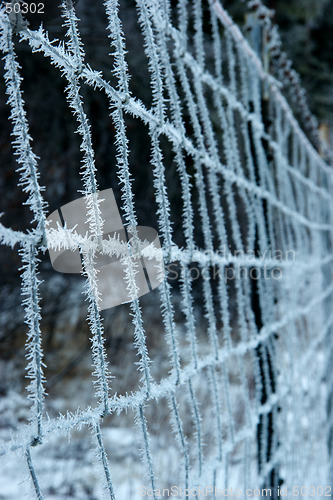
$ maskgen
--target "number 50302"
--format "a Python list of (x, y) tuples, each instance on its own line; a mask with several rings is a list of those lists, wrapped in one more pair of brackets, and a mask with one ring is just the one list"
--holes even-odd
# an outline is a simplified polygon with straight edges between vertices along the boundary
[(6, 2), (5, 5), (5, 10), (6, 14), (11, 14), (13, 13), (18, 14), (20, 13), (24, 15), (25, 14), (33, 14), (35, 13), (40, 14), (44, 14), (44, 7), (45, 7), (44, 3), (37, 3), (17, 2)]
[(292, 496), (295, 497), (317, 497), (315, 498), (322, 497), (330, 497), (332, 496), (331, 491), (331, 486), (321, 487), (323, 486), (314, 487), (316, 486), (304, 487), (306, 486), (299, 487), (301, 486), (293, 486), (292, 492)]

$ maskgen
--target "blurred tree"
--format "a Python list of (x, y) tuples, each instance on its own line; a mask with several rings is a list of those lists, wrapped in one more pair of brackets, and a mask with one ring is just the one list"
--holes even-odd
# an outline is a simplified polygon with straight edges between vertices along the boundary
[(288, 54), (301, 78), (307, 93), (310, 108), (320, 121), (333, 121), (333, 41), (332, 37), (333, 27), (333, 0), (300, 0), (296, 1), (280, 0), (267, 0), (266, 5), (276, 11), (275, 20), (279, 27), (284, 49)]

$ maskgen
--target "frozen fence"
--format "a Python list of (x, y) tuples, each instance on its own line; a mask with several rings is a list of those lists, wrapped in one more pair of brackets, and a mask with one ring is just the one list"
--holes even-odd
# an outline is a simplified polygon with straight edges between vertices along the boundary
[[(330, 483), (331, 410), (332, 378), (329, 368), (332, 351), (332, 169), (319, 156), (298, 124), (275, 79), (265, 71), (260, 60), (218, 1), (180, 0), (176, 6), (167, 0), (136, 0), (138, 19), (143, 36), (151, 87), (151, 107), (144, 105), (131, 91), (130, 72), (126, 60), (126, 42), (116, 0), (104, 0), (113, 64), (112, 79), (87, 64), (76, 15), (71, 2), (63, 2), (63, 18), (67, 32), (65, 43), (51, 40), (46, 30), (21, 29), (16, 42), (4, 6), (0, 12), (1, 46), (5, 62), (5, 77), (13, 131), (13, 148), (19, 165), (20, 181), (32, 213), (32, 227), (24, 233), (0, 226), (2, 243), (18, 250), (22, 260), (22, 289), (27, 329), (27, 352), (31, 422), (3, 445), (2, 454), (17, 453), (25, 458), (36, 498), (42, 498), (47, 486), (40, 478), (41, 463), (38, 452), (61, 432), (90, 427), (102, 471), (101, 479), (110, 498), (117, 498), (121, 485), (103, 443), (104, 423), (111, 414), (131, 414), (138, 435), (131, 448), (135, 463), (142, 463), (142, 493), (151, 488), (156, 499), (161, 488), (206, 489), (207, 497), (224, 488), (237, 488), (245, 497), (247, 488), (272, 488), (272, 497), (277, 497), (278, 487), (327, 487)], [(89, 206), (89, 227), (93, 237), (87, 238), (65, 228), (47, 229), (48, 210), (39, 181), (38, 159), (34, 153), (22, 93), (20, 69), (15, 52), (16, 43), (27, 44), (33, 52), (39, 52), (60, 71), (66, 84), (66, 100), (77, 121), (82, 153), (82, 195), (92, 195), (98, 190), (90, 126), (82, 93), (85, 86), (106, 94), (115, 131), (117, 171), (122, 188), (122, 214), (125, 227), (138, 226), (132, 182), (135, 176), (128, 159), (127, 115), (137, 118), (146, 129), (151, 151), (151, 160), (157, 215), (166, 271), (169, 276), (160, 286), (160, 316), (163, 323), (164, 350), (168, 355), (169, 370), (160, 380), (153, 376), (160, 360), (152, 358), (147, 345), (145, 321), (139, 299), (133, 299), (130, 306), (135, 348), (138, 354), (139, 386), (130, 394), (114, 395), (107, 358), (93, 261), (103, 226), (97, 197)], [(44, 412), (45, 399), (38, 269), (39, 255), (48, 248), (81, 248), (87, 281), (88, 317), (92, 338), (93, 376), (98, 402), (94, 408), (78, 409), (77, 413), (49, 420)], [(170, 155), (177, 172), (181, 213), (173, 208), (166, 183)], [(126, 276), (129, 293), (135, 298), (135, 265), (126, 259)], [(182, 244), (176, 244), (172, 226), (182, 217)], [(102, 248), (107, 255), (122, 254), (115, 242)], [(183, 321), (176, 320), (174, 306), (179, 296)], [(172, 459), (166, 468), (161, 451)], [(173, 264), (177, 265), (178, 280), (173, 279)]]

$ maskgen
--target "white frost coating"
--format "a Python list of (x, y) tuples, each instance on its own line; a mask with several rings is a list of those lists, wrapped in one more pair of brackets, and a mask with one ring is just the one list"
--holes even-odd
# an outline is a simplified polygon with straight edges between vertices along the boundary
[[(122, 27), (117, 0), (104, 0), (108, 32), (114, 63), (112, 71), (117, 83), (114, 87), (103, 75), (86, 64), (75, 11), (69, 0), (62, 2), (66, 42), (51, 41), (46, 30), (24, 30), (19, 34), (34, 52), (39, 52), (60, 71), (67, 84), (65, 97), (77, 123), (82, 155), (82, 195), (89, 195), (87, 207), (90, 236), (80, 234), (75, 228), (47, 227), (46, 206), (39, 183), (38, 158), (33, 154), (21, 88), (21, 80), (9, 20), (0, 9), (0, 46), (5, 61), (5, 79), (13, 129), (13, 148), (19, 164), (20, 181), (38, 227), (25, 233), (0, 225), (0, 242), (12, 248), (19, 244), (22, 261), (22, 295), (28, 329), (27, 346), (29, 397), (32, 402), (30, 423), (1, 448), (3, 453), (17, 452), (25, 458), (36, 498), (43, 498), (43, 485), (35, 468), (39, 466), (30, 450), (48, 436), (85, 425), (91, 427), (106, 493), (112, 500), (116, 499), (119, 485), (110, 465), (112, 457), (103, 438), (103, 417), (112, 413), (130, 412), (134, 417), (143, 467), (142, 482), (153, 489), (161, 487), (155, 439), (148, 413), (154, 405), (165, 405), (180, 485), (184, 488), (200, 486), (264, 488), (274, 470), (286, 484), (329, 484), (328, 468), (322, 467), (320, 482), (315, 464), (320, 449), (322, 463), (326, 463), (326, 436), (333, 422), (327, 422), (325, 393), (320, 390), (332, 352), (333, 315), (329, 310), (333, 295), (332, 276), (332, 169), (322, 160), (304, 135), (280, 91), (280, 83), (266, 73), (258, 57), (217, 0), (179, 0), (176, 10), (169, 0), (136, 0), (136, 5), (150, 76), (152, 105), (149, 109), (132, 94), (129, 67), (126, 60), (126, 37)], [(147, 127), (157, 215), (165, 265), (179, 263), (179, 306), (184, 322), (180, 326), (175, 311), (175, 292), (171, 281), (164, 280), (160, 288), (160, 316), (170, 370), (165, 378), (155, 381), (152, 367), (157, 361), (151, 358), (135, 278), (137, 266), (128, 255), (128, 244), (117, 237), (101, 239), (104, 221), (101, 216), (90, 126), (80, 91), (84, 83), (106, 94), (115, 131), (116, 163), (121, 190), (123, 222), (134, 238), (138, 221), (133, 196), (126, 114), (135, 117)], [(39, 298), (38, 255), (46, 249), (46, 237), (50, 249), (81, 249), (84, 263), (97, 405), (57, 419), (46, 419)], [(124, 266), (128, 293), (133, 299), (131, 304), (134, 344), (138, 357), (136, 369), (140, 371), (140, 386), (135, 392), (123, 395), (113, 394), (104, 342), (103, 322), (98, 309), (97, 271), (94, 262), (96, 252), (119, 258)], [(184, 237), (183, 248), (173, 241), (174, 213), (167, 186), (167, 173), (161, 138), (168, 141), (178, 175), (181, 225)], [(254, 281), (237, 275), (230, 284), (224, 272), (240, 268), (250, 271), (276, 268), (282, 272), (281, 280), (258, 279), (254, 293)], [(263, 82), (270, 98), (271, 126), (265, 123), (262, 98)], [(198, 290), (191, 271), (194, 264), (207, 277), (201, 281), (199, 306), (194, 292)], [(139, 241), (138, 250), (144, 259), (154, 259), (155, 249), (145, 241)], [(241, 471), (242, 484), (231, 484), (236, 469)], [(276, 250), (284, 255), (281, 261), (274, 258)], [(286, 257), (291, 250), (295, 259)], [(258, 423), (262, 429), (258, 440)]]

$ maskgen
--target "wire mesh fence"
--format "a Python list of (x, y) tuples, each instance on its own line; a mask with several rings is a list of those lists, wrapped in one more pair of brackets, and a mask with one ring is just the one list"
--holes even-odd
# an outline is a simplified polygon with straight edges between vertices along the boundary
[[(170, 496), (254, 496), (254, 488), (269, 490), (276, 499), (284, 487), (305, 486), (304, 496), (322, 496), (330, 485), (331, 410), (332, 302), (332, 172), (304, 134), (282, 94), (279, 82), (267, 72), (257, 54), (218, 1), (137, 0), (136, 6), (149, 76), (150, 96), (145, 103), (133, 93), (126, 51), (126, 40), (117, 0), (104, 0), (111, 50), (109, 75), (87, 63), (74, 6), (70, 1), (63, 2), (64, 41), (53, 40), (42, 27), (35, 31), (22, 25), (17, 36), (3, 5), (0, 15), (1, 45), (5, 63), (5, 76), (13, 133), (12, 146), (17, 159), (21, 185), (31, 212), (31, 226), (23, 232), (0, 225), (1, 242), (17, 251), (22, 261), (22, 290), (27, 330), (27, 369), (31, 406), (30, 421), (2, 445), (3, 457), (15, 453), (24, 460), (36, 499), (57, 495), (48, 488), (54, 468), (47, 455), (57, 446), (60, 459), (62, 435), (91, 430), (94, 454), (82, 439), (78, 452), (86, 456), (85, 470), (95, 471), (108, 498), (124, 498), (124, 478), (114, 458), (115, 450), (128, 440), (122, 467), (132, 479), (130, 498)], [(93, 263), (97, 250), (110, 257), (121, 258), (128, 244), (115, 239), (101, 241), (102, 218), (100, 208), (92, 133), (84, 97), (85, 86), (106, 94), (116, 148), (116, 169), (121, 191), (119, 202), (123, 223), (130, 233), (139, 224), (133, 187), (137, 173), (129, 160), (131, 133), (127, 126), (127, 116), (136, 119), (144, 129), (150, 153), (149, 169), (155, 203), (150, 209), (161, 239), (166, 277), (154, 294), (159, 326), (151, 330), (150, 318), (136, 292), (137, 264), (127, 258), (122, 261), (128, 293), (132, 298), (127, 312), (137, 358), (126, 370), (136, 381), (128, 381), (129, 390), (117, 395), (106, 348), (102, 314), (99, 308), (98, 275)], [(81, 249), (88, 312), (96, 405), (56, 418), (47, 417), (41, 321), (39, 262), (43, 252), (62, 249)], [(22, 44), (45, 58), (62, 74), (68, 106), (76, 120), (81, 144), (81, 194), (90, 198), (86, 216), (91, 236), (60, 225), (51, 228), (47, 223), (48, 205), (39, 182), (38, 162), (29, 129), (16, 50)], [(111, 415), (119, 422), (126, 421), (127, 434), (119, 426), (113, 447), (109, 447)], [(150, 351), (148, 333), (160, 337), (158, 350)], [(74, 465), (72, 475), (80, 473)], [(153, 257), (149, 248), (145, 257)]]

